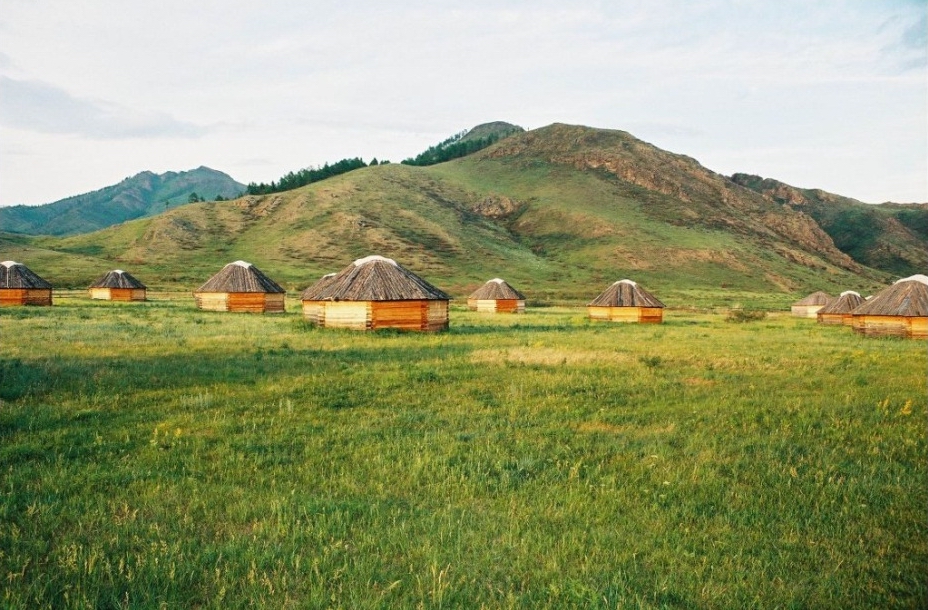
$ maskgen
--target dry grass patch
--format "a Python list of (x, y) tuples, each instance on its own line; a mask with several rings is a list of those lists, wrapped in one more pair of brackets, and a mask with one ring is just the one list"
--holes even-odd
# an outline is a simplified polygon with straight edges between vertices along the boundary
[(575, 428), (577, 432), (586, 433), (600, 433), (618, 435), (623, 435), (638, 439), (652, 438), (657, 436), (671, 434), (675, 432), (677, 427), (674, 422), (662, 425), (657, 425), (643, 426), (627, 424), (617, 425), (599, 421), (593, 421), (579, 423)]
[(492, 363), (496, 364), (509, 363), (528, 365), (554, 366), (568, 365), (613, 364), (629, 363), (631, 359), (628, 354), (604, 350), (567, 350), (552, 348), (514, 347), (506, 349), (484, 349), (474, 351), (471, 355), (471, 361), (475, 363)]

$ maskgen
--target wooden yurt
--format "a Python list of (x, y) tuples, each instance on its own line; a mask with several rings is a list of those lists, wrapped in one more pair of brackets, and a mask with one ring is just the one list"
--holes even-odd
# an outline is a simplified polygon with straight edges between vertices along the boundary
[(865, 301), (858, 292), (852, 291), (844, 291), (835, 299), (820, 309), (817, 314), (818, 322), (822, 324), (835, 325), (846, 325), (850, 326), (852, 323), (852, 311)]
[(449, 296), (391, 259), (374, 255), (357, 260), (340, 272), (306, 290), (301, 297), (304, 305), (308, 302), (317, 324), (323, 327), (368, 330), (391, 328), (419, 331), (438, 331), (447, 329)]
[(0, 264), (0, 306), (14, 306), (29, 305), (48, 306), (52, 305), (52, 288), (51, 284), (36, 274), (24, 265), (13, 261), (5, 261)]
[(919, 274), (901, 279), (864, 302), (852, 312), (852, 326), (855, 331), (867, 336), (895, 336), (928, 339), (928, 276)]
[(496, 278), (490, 280), (468, 297), (467, 302), (468, 308), (474, 311), (492, 313), (525, 313), (525, 296), (502, 279)]
[(249, 262), (236, 261), (227, 265), (194, 292), (197, 307), (204, 310), (238, 312), (267, 313), (279, 313), (285, 310), (285, 290)]
[(90, 298), (117, 301), (145, 301), (147, 297), (147, 287), (131, 274), (122, 270), (114, 270), (105, 274), (92, 283), (89, 289)]
[(324, 310), (324, 301), (313, 300), (313, 295), (318, 293), (336, 274), (334, 272), (322, 276), (317, 282), (307, 288), (301, 295), (302, 310), (304, 318), (308, 321), (316, 324), (320, 324), (320, 316)]
[(832, 297), (823, 291), (817, 291), (792, 304), (791, 309), (792, 315), (796, 317), (809, 318), (817, 318), (818, 311), (832, 300)]
[(662, 322), (663, 303), (632, 280), (624, 279), (614, 283), (587, 305), (590, 319), (623, 322), (658, 323)]

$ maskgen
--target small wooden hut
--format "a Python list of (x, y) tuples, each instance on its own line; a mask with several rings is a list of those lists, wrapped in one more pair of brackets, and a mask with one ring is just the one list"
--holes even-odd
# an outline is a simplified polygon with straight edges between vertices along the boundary
[(52, 305), (52, 288), (51, 284), (36, 274), (24, 265), (14, 261), (5, 261), (0, 264), (0, 306), (16, 306), (27, 305), (48, 306)]
[(492, 313), (525, 313), (525, 296), (501, 278), (495, 278), (490, 280), (468, 297), (467, 302), (468, 308), (474, 311)]
[(852, 311), (865, 301), (856, 291), (844, 291), (835, 299), (820, 309), (817, 314), (818, 323), (832, 325), (846, 325), (850, 326), (852, 323)]
[(662, 323), (663, 303), (632, 280), (624, 279), (614, 283), (587, 305), (590, 319), (623, 322), (654, 323)]
[(236, 261), (227, 265), (194, 292), (197, 307), (204, 310), (238, 312), (267, 313), (278, 313), (285, 311), (285, 290), (254, 266), (246, 261)]
[(375, 330), (383, 328), (393, 328), (418, 331), (438, 331), (447, 329), (449, 296), (391, 259), (373, 255), (355, 261), (340, 272), (304, 291), (301, 298), (304, 304), (308, 303), (317, 324), (323, 327), (362, 330)]
[(313, 295), (317, 294), (336, 274), (334, 272), (322, 276), (319, 280), (305, 290), (301, 295), (302, 310), (304, 318), (308, 321), (316, 324), (320, 324), (320, 316), (324, 310), (324, 301), (313, 300)]
[(145, 301), (147, 297), (147, 287), (131, 274), (122, 270), (114, 270), (105, 274), (92, 283), (89, 289), (90, 298), (117, 301)]
[(823, 291), (817, 291), (792, 304), (791, 309), (792, 315), (796, 317), (809, 318), (817, 318), (818, 311), (832, 300), (832, 297)]
[(895, 336), (928, 339), (928, 276), (919, 274), (901, 279), (864, 302), (852, 312), (852, 326), (855, 331), (866, 336)]

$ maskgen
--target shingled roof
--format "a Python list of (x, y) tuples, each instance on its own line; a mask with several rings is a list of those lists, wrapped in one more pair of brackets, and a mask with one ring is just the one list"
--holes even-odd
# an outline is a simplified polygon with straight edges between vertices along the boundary
[(13, 261), (5, 261), (0, 264), (0, 289), (52, 289), (51, 284), (36, 274), (23, 264)]
[(832, 297), (823, 291), (817, 291), (792, 304), (795, 306), (803, 306), (826, 305), (832, 300)]
[(853, 315), (865, 315), (915, 317), (928, 316), (928, 277), (919, 274), (898, 280), (892, 285), (879, 292), (870, 299), (864, 302), (853, 311)]
[(314, 300), (311, 295), (317, 294), (324, 286), (328, 284), (331, 279), (337, 274), (333, 272), (324, 275), (313, 284), (305, 289), (301, 294), (301, 300)]
[(614, 283), (591, 302), (588, 306), (611, 307), (646, 307), (661, 308), (666, 307), (660, 300), (642, 288), (635, 281), (624, 279)]
[(525, 300), (525, 296), (501, 278), (495, 278), (490, 280), (470, 295), (467, 299), (486, 300)]
[(844, 291), (836, 298), (831, 301), (825, 306), (818, 310), (818, 314), (848, 314), (865, 301), (856, 291)]
[(92, 283), (90, 288), (107, 288), (130, 289), (146, 289), (147, 287), (140, 281), (129, 273), (122, 270), (114, 270), (105, 274)]
[(419, 277), (392, 259), (377, 255), (373, 255), (357, 260), (324, 282), (319, 281), (303, 293), (301, 300), (364, 301), (446, 300), (450, 300), (450, 296)]
[(247, 262), (239, 260), (228, 264), (194, 292), (203, 293), (207, 292), (220, 293), (285, 293), (284, 289), (253, 265)]

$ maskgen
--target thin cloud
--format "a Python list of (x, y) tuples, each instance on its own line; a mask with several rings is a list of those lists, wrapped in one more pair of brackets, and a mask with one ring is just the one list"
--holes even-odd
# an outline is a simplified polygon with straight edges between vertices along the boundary
[(95, 139), (170, 138), (195, 138), (203, 135), (208, 131), (204, 127), (178, 120), (164, 113), (131, 109), (115, 104), (78, 98), (51, 84), (33, 80), (18, 80), (0, 75), (0, 124), (12, 128), (43, 133), (80, 135)]

